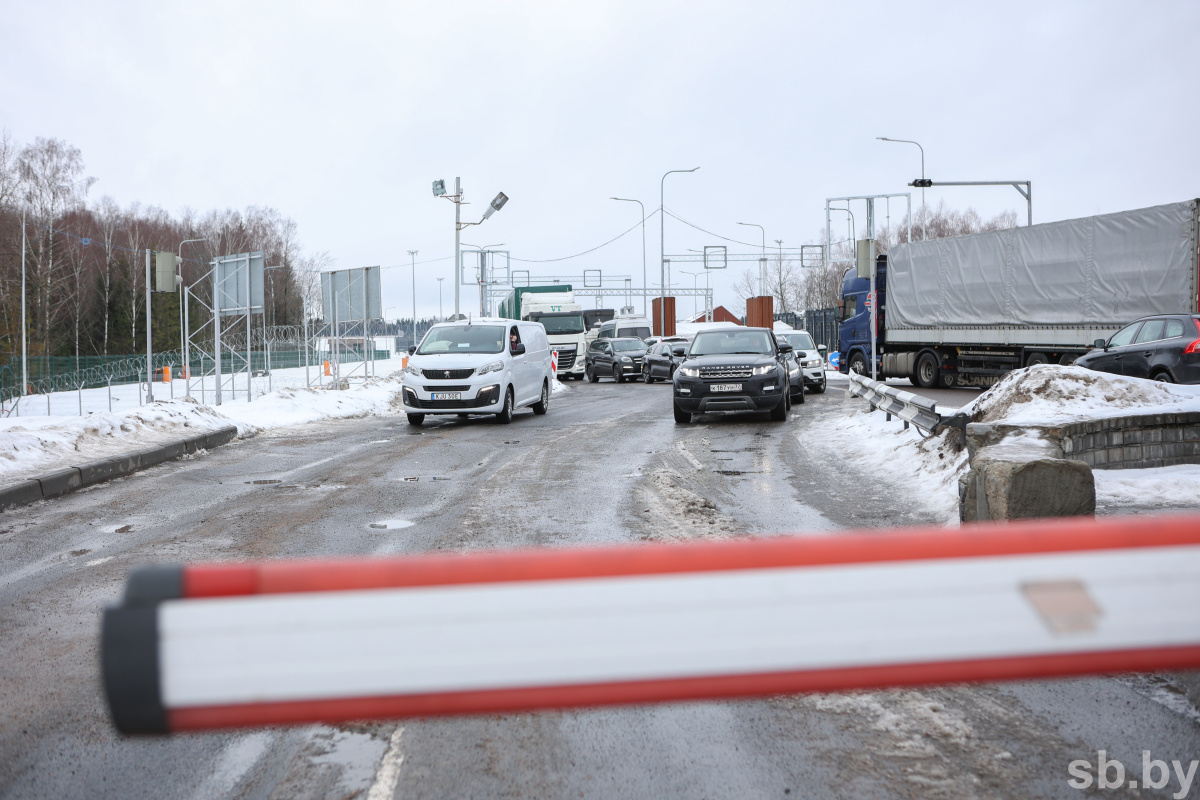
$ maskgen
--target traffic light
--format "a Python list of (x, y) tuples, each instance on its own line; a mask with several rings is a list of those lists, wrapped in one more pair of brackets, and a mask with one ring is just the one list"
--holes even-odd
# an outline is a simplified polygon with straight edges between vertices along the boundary
[(178, 276), (177, 271), (183, 260), (175, 254), (169, 252), (155, 251), (155, 268), (153, 274), (153, 283), (152, 292), (172, 292), (176, 291), (181, 280)]
[(931, 179), (919, 178), (911, 182), (908, 186), (919, 188), (928, 188), (932, 187), (933, 183)]

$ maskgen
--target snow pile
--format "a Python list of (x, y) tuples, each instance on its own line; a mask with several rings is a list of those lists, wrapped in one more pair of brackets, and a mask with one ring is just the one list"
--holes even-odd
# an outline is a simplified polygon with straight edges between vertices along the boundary
[(847, 413), (831, 424), (815, 425), (796, 437), (800, 445), (818, 448), (834, 461), (844, 463), (866, 474), (876, 476), (903, 491), (903, 503), (922, 503), (945, 524), (958, 524), (958, 477), (967, 465), (967, 451), (957, 452), (946, 441), (945, 435), (926, 439), (913, 426), (906, 430), (896, 418), (889, 422), (882, 411), (870, 412), (866, 402), (858, 398), (849, 398), (846, 403)]
[(962, 409), (973, 421), (1019, 425), (1059, 425), (1077, 421), (1132, 415), (1200, 411), (1200, 386), (1180, 386), (1098, 372), (1075, 366), (1039, 365), (1011, 372), (990, 389)]
[(85, 416), (25, 416), (0, 419), (0, 485), (9, 485), (54, 470), (175, 441), (233, 424), (241, 437), (269, 429), (326, 419), (354, 417), (385, 413), (399, 407), (400, 373), (349, 384), (345, 390), (286, 388), (255, 397), (252, 402), (229, 398), (220, 406), (203, 405), (193, 399), (183, 398), (144, 405), (125, 411), (91, 411)]

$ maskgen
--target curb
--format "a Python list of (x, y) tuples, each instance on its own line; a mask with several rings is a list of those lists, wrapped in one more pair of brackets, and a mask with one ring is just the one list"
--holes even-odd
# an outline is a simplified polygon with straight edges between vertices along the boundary
[(156, 447), (60, 469), (42, 476), (0, 489), (0, 511), (63, 495), (114, 478), (119, 477), (202, 450), (212, 449), (236, 438), (238, 430), (234, 425), (219, 429)]

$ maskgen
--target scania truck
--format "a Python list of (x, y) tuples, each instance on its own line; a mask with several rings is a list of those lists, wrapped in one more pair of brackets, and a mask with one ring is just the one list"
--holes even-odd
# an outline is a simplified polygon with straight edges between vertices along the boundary
[(907, 377), (917, 386), (990, 386), (1010, 370), (1035, 364), (1070, 363), (1132, 320), (1152, 314), (1198, 312), (1200, 199), (1154, 207), (1004, 230), (893, 246), (876, 260), (876, 298), (870, 298), (870, 279), (852, 268), (844, 275), (838, 369), (871, 375), (871, 300), (877, 301), (876, 367), (879, 378)]
[(584, 356), (586, 348), (584, 314), (584, 309), (575, 299), (571, 285), (556, 284), (541, 286), (515, 287), (500, 304), (499, 313), (500, 318), (524, 320), (542, 323), (546, 331), (551, 349), (557, 353), (557, 376), (561, 379), (570, 378), (581, 379), (584, 375)]

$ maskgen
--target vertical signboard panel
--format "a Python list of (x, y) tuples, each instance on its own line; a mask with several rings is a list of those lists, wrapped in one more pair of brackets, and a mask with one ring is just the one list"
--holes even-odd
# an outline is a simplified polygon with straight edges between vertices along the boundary
[(214, 303), (223, 316), (244, 314), (254, 309), (262, 309), (264, 302), (264, 254), (260, 251), (248, 253), (222, 256), (215, 259), (214, 280)]
[(380, 272), (380, 267), (374, 266), (322, 273), (322, 306), (325, 319), (331, 321), (336, 318), (338, 322), (357, 321), (382, 318)]

